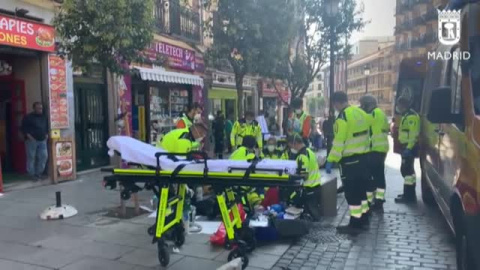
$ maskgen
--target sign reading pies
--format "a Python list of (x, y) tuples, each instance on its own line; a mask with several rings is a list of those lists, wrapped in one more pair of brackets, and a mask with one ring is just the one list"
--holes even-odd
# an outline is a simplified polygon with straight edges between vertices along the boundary
[(50, 101), (50, 113), (51, 129), (65, 129), (69, 128), (68, 105), (67, 93), (66, 74), (66, 64), (65, 60), (58, 56), (54, 54), (50, 54), (48, 57), (49, 69), (49, 79)]
[(53, 52), (55, 51), (55, 31), (53, 26), (33, 22), (16, 18), (0, 15), (0, 45), (5, 45), (30, 49), (42, 51)]

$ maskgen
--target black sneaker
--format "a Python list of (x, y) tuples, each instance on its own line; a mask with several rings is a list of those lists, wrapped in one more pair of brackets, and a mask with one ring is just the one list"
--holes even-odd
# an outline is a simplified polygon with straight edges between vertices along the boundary
[(416, 198), (408, 196), (403, 195), (399, 195), (398, 197), (394, 199), (395, 203), (403, 204), (414, 203), (416, 202)]

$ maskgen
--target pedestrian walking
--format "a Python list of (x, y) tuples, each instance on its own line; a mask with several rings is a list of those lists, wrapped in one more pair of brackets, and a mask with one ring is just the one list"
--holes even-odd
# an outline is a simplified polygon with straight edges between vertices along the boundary
[(418, 154), (418, 138), (420, 131), (420, 117), (414, 110), (410, 108), (410, 103), (408, 99), (404, 98), (399, 98), (396, 103), (397, 110), (402, 116), (398, 130), (398, 140), (401, 145), (402, 160), (401, 169), (401, 173), (404, 179), (404, 185), (403, 194), (399, 195), (395, 200), (396, 203), (401, 203), (416, 202), (416, 197), (415, 189), (416, 183), (416, 176), (414, 168), (414, 162), (415, 158)]
[(348, 225), (337, 227), (338, 232), (344, 234), (354, 234), (359, 233), (364, 226), (367, 225), (369, 208), (366, 194), (367, 176), (365, 170), (367, 164), (366, 155), (369, 151), (370, 139), (369, 131), (370, 126), (367, 114), (361, 109), (357, 107), (349, 105), (346, 93), (342, 92), (336, 92), (331, 96), (332, 104), (338, 113), (337, 117), (334, 124), (334, 138), (332, 148), (327, 158), (326, 169), (327, 174), (331, 172), (334, 163), (339, 163), (342, 180), (346, 199), (349, 206), (350, 214), (350, 220)]
[(225, 119), (222, 112), (217, 110), (217, 114), (215, 120), (213, 121), (214, 143), (214, 147), (215, 155), (216, 153), (218, 159), (223, 159), (224, 148), (225, 142)]
[(360, 100), (360, 107), (366, 112), (370, 118), (371, 124), (370, 151), (369, 155), (368, 170), (370, 174), (369, 179), (369, 184), (367, 188), (367, 198), (371, 206), (372, 210), (383, 210), (383, 205), (385, 201), (385, 192), (386, 188), (385, 173), (385, 161), (389, 148), (388, 137), (389, 127), (388, 120), (385, 114), (381, 109), (377, 107), (377, 101), (372, 95), (365, 95)]
[(39, 102), (35, 102), (33, 105), (33, 112), (25, 116), (22, 122), (21, 129), (25, 139), (26, 154), (27, 160), (27, 173), (35, 180), (41, 180), (48, 158), (47, 144), (48, 134), (48, 120), (43, 111), (43, 105)]

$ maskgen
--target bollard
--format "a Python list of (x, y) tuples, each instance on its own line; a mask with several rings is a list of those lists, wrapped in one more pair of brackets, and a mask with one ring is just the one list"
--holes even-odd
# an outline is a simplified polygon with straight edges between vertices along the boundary
[(59, 207), (61, 207), (61, 193), (62, 192), (58, 191), (56, 193), (56, 205), (57, 209)]

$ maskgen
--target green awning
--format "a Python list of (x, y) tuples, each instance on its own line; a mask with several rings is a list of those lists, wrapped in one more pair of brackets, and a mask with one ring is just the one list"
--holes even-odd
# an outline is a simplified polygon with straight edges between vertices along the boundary
[(237, 93), (236, 89), (222, 88), (215, 87), (211, 89), (210, 89), (208, 93), (208, 98), (211, 99), (231, 99), (236, 100), (237, 98)]

